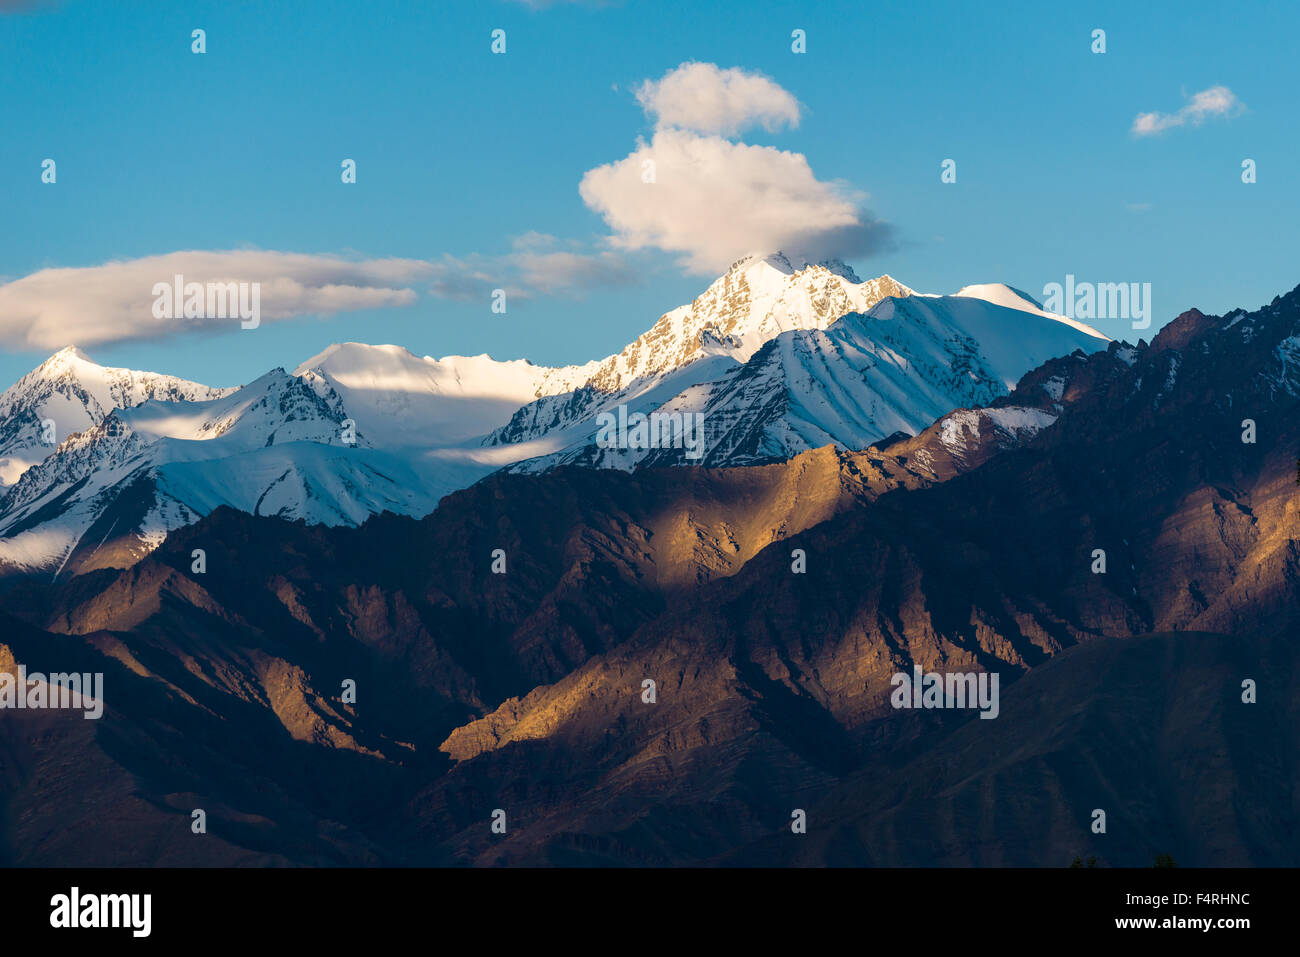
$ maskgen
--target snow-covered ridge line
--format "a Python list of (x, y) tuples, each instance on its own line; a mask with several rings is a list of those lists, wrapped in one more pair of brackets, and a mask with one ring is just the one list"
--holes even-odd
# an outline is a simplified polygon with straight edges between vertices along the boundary
[[(518, 472), (539, 472), (564, 464), (630, 469), (647, 465), (701, 464), (713, 467), (753, 464), (792, 456), (827, 444), (858, 450), (897, 432), (916, 434), (953, 409), (982, 407), (1009, 393), (1023, 374), (1053, 357), (1105, 348), (1106, 337), (1084, 332), (1033, 309), (998, 305), (977, 296), (913, 296), (884, 298), (865, 313), (851, 313), (823, 328), (790, 330), (773, 337), (745, 362), (711, 367), (700, 361), (655, 381), (652, 388), (592, 398), (587, 405), (594, 411), (526, 443), (534, 456), (511, 467)], [(611, 447), (600, 439), (595, 417), (624, 407), (630, 412), (684, 420), (703, 416), (704, 454), (698, 462), (686, 462), (678, 449)]]
[(666, 313), (624, 349), (601, 360), (556, 368), (479, 356), (420, 357), (397, 345), (334, 344), (289, 373), (279, 368), (240, 388), (213, 388), (173, 377), (100, 367), (74, 348), (62, 350), (0, 396), (0, 574), (17, 569), (70, 573), (137, 560), (171, 531), (224, 504), (258, 514), (330, 524), (356, 524), (381, 510), (423, 516), (446, 494), (506, 465), (534, 472), (563, 461), (620, 468), (673, 461), (591, 451), (596, 417), (609, 408), (698, 413), (707, 423), (708, 465), (737, 465), (829, 444), (859, 448), (897, 430), (915, 432), (956, 407), (977, 405), (1002, 394), (1036, 360), (1106, 340), (1045, 313), (1028, 296), (998, 284), (968, 287), (956, 298), (922, 295), (886, 275), (863, 282), (843, 262), (797, 263), (781, 254), (741, 259), (690, 303)]

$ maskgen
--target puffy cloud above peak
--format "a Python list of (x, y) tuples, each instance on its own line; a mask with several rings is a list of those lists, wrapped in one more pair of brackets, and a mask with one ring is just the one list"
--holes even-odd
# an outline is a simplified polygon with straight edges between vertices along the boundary
[(579, 192), (586, 205), (601, 216), (612, 231), (607, 243), (624, 251), (651, 248), (680, 254), (680, 264), (693, 273), (716, 275), (742, 256), (780, 249), (814, 262), (868, 255), (892, 244), (892, 230), (864, 209), (865, 194), (842, 183), (818, 180), (804, 154), (735, 141), (739, 131), (758, 125), (770, 131), (799, 124), (800, 107), (794, 96), (768, 78), (739, 68), (723, 69), (712, 63), (684, 62), (658, 79), (643, 81), (636, 97), (656, 125), (650, 142), (639, 139), (635, 150), (622, 159), (589, 170), (580, 181)]
[(801, 113), (796, 98), (776, 83), (760, 74), (736, 68), (722, 69), (713, 63), (685, 62), (658, 80), (645, 80), (637, 90), (637, 98), (648, 115), (654, 118), (658, 129), (675, 128), (709, 134), (733, 136), (750, 127), (760, 125), (770, 132), (786, 126), (797, 126)]
[(741, 256), (781, 249), (813, 261), (834, 257), (846, 258), (871, 254), (891, 242), (891, 230), (862, 209), (865, 194), (836, 183), (818, 181), (804, 155), (678, 130), (661, 130), (623, 159), (590, 170), (581, 180), (580, 193), (587, 205), (602, 216), (614, 232), (611, 242), (625, 249), (657, 248), (683, 255), (683, 265), (692, 272), (716, 275)]

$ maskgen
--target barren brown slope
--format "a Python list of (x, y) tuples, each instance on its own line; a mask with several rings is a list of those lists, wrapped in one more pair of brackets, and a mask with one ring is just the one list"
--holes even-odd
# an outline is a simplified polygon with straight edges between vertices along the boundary
[[(381, 759), (292, 737), (265, 706), (224, 695), (220, 715), (136, 661), (120, 661), (120, 649), (104, 649), (70, 637), (41, 633), (0, 614), (0, 672), (14, 674), (21, 663), (30, 673), (70, 672), (103, 673), (104, 714), (97, 720), (86, 720), (80, 710), (5, 710), (0, 725), (0, 860), (15, 865), (66, 866), (224, 866), (406, 862), (410, 846), (398, 837), (402, 825), (382, 810), (390, 806), (400, 771)], [(206, 811), (206, 834), (192, 831), (194, 809)]]
[[(674, 607), (688, 607), (693, 593), (734, 572), (767, 544), (832, 518), (888, 490), (926, 485), (971, 467), (1025, 438), (987, 428), (985, 440), (948, 449), (937, 426), (924, 435), (858, 454), (821, 449), (780, 465), (723, 471), (696, 469), (649, 470), (633, 475), (566, 470), (538, 478), (499, 476), (451, 498), (423, 522), (386, 515), (357, 530), (313, 528), (221, 510), (169, 539), (158, 551), (128, 570), (99, 570), (42, 587), (16, 586), (3, 597), (8, 607), (55, 633), (77, 637), (88, 650), (165, 697), (129, 717), (145, 726), (136, 736), (155, 743), (114, 753), (104, 775), (160, 779), (143, 791), (154, 804), (198, 783), (202, 761), (179, 787), (162, 768), (176, 768), (162, 740), (189, 725), (214, 721), (248, 729), (248, 746), (260, 762), (268, 740), (308, 749), (288, 767), (335, 763), (330, 752), (350, 753), (414, 793), (451, 763), (437, 747), (454, 728), (626, 641), (639, 625)], [(824, 788), (833, 779), (775, 736), (766, 765), (784, 764), (802, 788)], [(438, 860), (454, 852), (443, 844), (454, 832), (450, 818), (414, 845), (404, 838), (384, 853)], [(162, 840), (176, 820), (164, 814), (143, 845)], [(507, 574), (491, 574), (494, 547), (506, 551)], [(246, 814), (232, 798), (207, 795), (206, 803)], [(357, 682), (359, 705), (342, 701), (343, 681)], [(724, 696), (715, 723), (721, 728), (735, 708)], [(730, 766), (724, 761), (697, 767), (703, 779)], [(195, 548), (205, 551), (206, 571), (192, 570)], [(287, 780), (275, 787), (312, 804)], [(748, 833), (732, 823), (725, 832), (736, 841)], [(739, 727), (751, 727), (753, 717), (736, 711)], [(309, 815), (280, 808), (302, 826)], [(19, 836), (22, 853), (43, 853)], [(410, 815), (411, 824), (426, 820), (423, 808)], [(239, 833), (262, 847), (255, 829)], [(299, 848), (284, 859), (305, 861)], [(95, 736), (77, 747), (97, 748)]]
[[(800, 791), (799, 759), (833, 775), (856, 763), (879, 763), (937, 722), (891, 709), (889, 677), (916, 664), (938, 671), (999, 671), (1005, 683), (1081, 641), (1206, 628), (1268, 642), (1289, 635), (1300, 600), (1300, 552), (1294, 482), (1299, 384), (1293, 350), (1300, 334), (1300, 292), (1257, 313), (1214, 320), (1190, 313), (1172, 324), (1150, 349), (1088, 357), (1079, 393), (1041, 437), (940, 485), (892, 494), (769, 548), (687, 608), (671, 610), (620, 647), (451, 735), (442, 747), (461, 763), (434, 787), (433, 804), (451, 809), (506, 794), (528, 822), (508, 839), (487, 843), (470, 818), (453, 849), (479, 862), (578, 856), (661, 855), (663, 860), (701, 860), (724, 849), (704, 832), (673, 830), (676, 825), (722, 817), (736, 827), (760, 828), (780, 804), (773, 791)], [(1257, 838), (1227, 822), (1205, 840), (1234, 841), (1237, 858), (1261, 859)], [(1244, 775), (1267, 772), (1239, 753), (1225, 788), (1245, 788)], [(714, 790), (701, 796), (697, 775), (676, 770), (708, 766)], [(660, 689), (656, 705), (642, 704), (639, 683), (650, 677)], [(789, 551), (797, 546), (807, 555), (807, 573), (794, 574)], [(1242, 442), (1242, 417), (1254, 419), (1259, 442)], [(899, 844), (891, 863), (922, 863)], [(584, 775), (566, 788), (558, 780), (570, 766)], [(1096, 548), (1106, 551), (1106, 573), (1094, 574)], [(1282, 856), (1300, 860), (1293, 831)], [(527, 785), (544, 777), (546, 791)]]
[[(382, 515), (359, 529), (312, 528), (223, 510), (172, 536), (156, 553), (126, 571), (102, 570), (47, 586), (19, 585), (3, 596), (4, 606), (40, 627), (63, 633), (128, 632), (165, 636), (187, 633), (186, 615), (205, 622), (211, 617), (249, 635), (272, 635), (305, 653), (340, 642), (408, 673), (453, 701), (475, 709), (564, 675), (591, 655), (615, 646), (639, 626), (711, 580), (732, 575), (765, 546), (833, 518), (892, 489), (918, 487), (949, 478), (1026, 439), (1025, 435), (988, 429), (985, 439), (950, 448), (937, 425), (922, 435), (858, 453), (819, 448), (785, 463), (742, 469), (648, 469), (632, 475), (567, 468), (539, 477), (499, 475), (447, 498), (434, 514), (421, 521)], [(194, 549), (205, 551), (206, 572), (192, 571)]]
[[(1182, 632), (1081, 645), (1034, 669), (1004, 693), (997, 721), (970, 719), (948, 734), (940, 727), (921, 745), (850, 775), (809, 812), (808, 834), (799, 836), (776, 826), (768, 837), (723, 859), (733, 865), (869, 866), (899, 863), (932, 866), (1065, 866), (1076, 857), (1095, 857), (1104, 866), (1150, 867), (1157, 855), (1170, 854), (1179, 866), (1295, 866), (1300, 828), (1300, 663), (1289, 640)], [(1256, 681), (1258, 703), (1243, 703), (1242, 681)], [(1104, 834), (1092, 830), (1096, 809), (1106, 813)]]

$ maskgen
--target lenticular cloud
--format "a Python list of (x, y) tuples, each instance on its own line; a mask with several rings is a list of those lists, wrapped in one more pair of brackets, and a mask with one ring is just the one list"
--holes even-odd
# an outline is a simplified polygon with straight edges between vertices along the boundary
[(430, 273), (429, 263), (403, 259), (349, 261), (338, 257), (255, 250), (230, 251), (183, 251), (90, 267), (45, 269), (0, 286), (0, 342), (16, 347), (58, 348), (73, 342), (83, 346), (166, 335), (199, 327), (172, 319), (158, 318), (152, 309), (155, 283), (171, 283), (177, 274), (197, 283), (258, 283), (263, 317), (270, 320), (353, 310), (407, 305), (415, 300), (415, 292), (402, 285)]

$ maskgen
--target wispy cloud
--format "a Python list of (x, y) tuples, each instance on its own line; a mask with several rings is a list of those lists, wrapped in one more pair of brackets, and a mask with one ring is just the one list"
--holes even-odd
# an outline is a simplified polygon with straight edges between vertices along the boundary
[(1231, 118), (1245, 111), (1245, 106), (1227, 86), (1214, 86), (1193, 95), (1183, 107), (1173, 113), (1148, 112), (1138, 114), (1133, 121), (1131, 132), (1139, 137), (1158, 135), (1170, 129), (1187, 125), (1198, 126), (1208, 119), (1217, 117)]
[(430, 263), (405, 259), (349, 260), (333, 256), (255, 250), (183, 251), (81, 268), (49, 268), (0, 285), (0, 342), (12, 347), (53, 348), (162, 337), (211, 325), (154, 316), (154, 284), (171, 283), (177, 274), (187, 282), (210, 283), (248, 282), (260, 284), (261, 321), (276, 321), (302, 316), (408, 305), (418, 298), (410, 283), (433, 274)]
[(490, 297), (494, 289), (504, 289), (511, 298), (532, 299), (541, 296), (580, 298), (593, 289), (630, 285), (638, 281), (640, 274), (631, 267), (623, 253), (608, 249), (593, 249), (587, 244), (533, 231), (514, 238), (511, 253), (494, 256), (474, 254), (461, 257), (448, 255), (433, 263), (433, 279), (429, 292), (441, 298), (469, 301)]
[(516, 238), (509, 253), (497, 256), (446, 256), (434, 261), (396, 258), (359, 260), (334, 256), (258, 250), (183, 251), (87, 267), (49, 268), (0, 284), (0, 344), (15, 348), (56, 348), (165, 337), (213, 328), (213, 322), (155, 317), (155, 284), (173, 284), (177, 274), (187, 283), (251, 283), (259, 285), (261, 322), (270, 322), (353, 311), (413, 305), (423, 293), (452, 300), (488, 300), (496, 288), (505, 289), (512, 298), (527, 299), (545, 296), (580, 298), (589, 289), (634, 283), (638, 277), (620, 252), (532, 232)]

